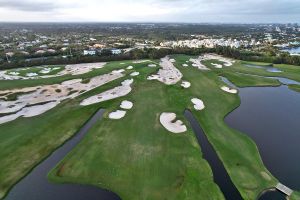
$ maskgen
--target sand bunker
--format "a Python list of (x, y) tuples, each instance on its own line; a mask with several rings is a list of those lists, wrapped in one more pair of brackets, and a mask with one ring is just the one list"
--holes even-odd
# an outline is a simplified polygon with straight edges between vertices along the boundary
[[(0, 91), (0, 99), (5, 99), (0, 101), (0, 114), (7, 114), (6, 116), (0, 117), (0, 124), (6, 122), (11, 121), (21, 116), (29, 117), (30, 113), (34, 113), (34, 115), (38, 115), (51, 109), (60, 103), (61, 101), (74, 98), (82, 94), (95, 88), (117, 79), (126, 75), (119, 73), (111, 73), (94, 77), (90, 79), (89, 83), (82, 83), (82, 79), (75, 79), (64, 82), (60, 84), (49, 85), (33, 87), (11, 90)], [(9, 95), (13, 95), (14, 94), (18, 94), (16, 101), (7, 101)]]
[(221, 69), (223, 66), (221, 64), (211, 63), (211, 65), (212, 65), (216, 68)]
[(169, 131), (173, 133), (182, 133), (187, 131), (187, 127), (185, 126), (181, 120), (177, 120), (174, 122), (172, 122), (176, 119), (176, 115), (175, 113), (171, 113), (163, 112), (165, 113), (161, 113), (160, 118), (160, 123)]
[(120, 110), (119, 110), (109, 113), (109, 116), (107, 116), (111, 119), (119, 119), (123, 118), (126, 114), (126, 111)]
[(232, 89), (226, 86), (222, 86), (221, 89), (226, 92), (233, 94), (234, 94), (238, 93), (237, 89)]
[(133, 103), (129, 101), (125, 100), (121, 102), (120, 108), (128, 110), (132, 108), (133, 107)]
[(0, 124), (6, 123), (7, 122), (12, 121), (20, 117), (31, 117), (36, 116), (42, 114), (58, 105), (60, 103), (56, 101), (57, 102), (51, 102), (40, 105), (33, 106), (27, 107), (25, 107), (18, 112), (14, 114), (8, 115), (5, 116), (0, 118)]
[(156, 75), (152, 75), (147, 78), (149, 80), (157, 80), (166, 84), (166, 85), (170, 85), (175, 84), (180, 81), (182, 77), (182, 73), (176, 68), (170, 60), (169, 57), (164, 57), (166, 58), (162, 58), (160, 64), (161, 68)]
[(154, 64), (149, 64), (148, 67), (156, 67), (158, 65)]
[[(217, 60), (224, 63), (224, 66), (228, 66), (226, 67), (232, 66), (235, 61), (231, 59), (223, 57), (219, 55), (215, 54), (205, 54), (203, 55), (198, 57), (198, 59), (190, 59), (190, 62), (194, 63), (191, 65), (198, 68), (198, 69), (205, 70), (210, 70), (206, 66), (201, 63), (202, 61), (209, 60)], [(214, 67), (218, 68), (222, 68), (222, 65), (220, 64), (210, 63), (215, 66)]]
[(184, 88), (189, 88), (191, 85), (191, 83), (187, 81), (182, 81), (181, 86)]
[(137, 72), (134, 72), (129, 75), (131, 76), (137, 76), (141, 73)]
[(7, 70), (1, 71), (0, 72), (0, 80), (16, 80), (23, 79), (21, 80), (32, 79), (49, 78), (67, 75), (79, 75), (87, 73), (95, 69), (103, 68), (106, 63), (82, 63), (84, 64), (80, 64), (66, 65), (63, 70), (59, 72), (56, 74), (51, 75), (47, 75), (49, 73), (54, 70), (61, 69), (57, 67), (52, 68), (48, 67), (40, 67), (24, 68), (16, 69), (20, 71), (25, 70), (35, 69), (37, 68), (41, 69), (40, 73), (45, 74), (45, 75), (40, 75), (36, 73), (28, 73), (24, 76), (20, 76), (20, 73), (14, 73), (10, 72), (9, 74)]
[(137, 61), (133, 61), (133, 63), (138, 64), (148, 62), (152, 62), (149, 60), (135, 60)]
[(197, 98), (193, 98), (192, 100), (191, 98), (191, 101), (194, 105), (194, 109), (197, 110), (202, 110), (206, 107), (205, 106), (202, 100), (201, 100)]
[(192, 59), (191, 57), (190, 62), (192, 62), (192, 66), (197, 68), (201, 70), (209, 70), (209, 68), (208, 68), (204, 65), (201, 63), (202, 59), (201, 56), (197, 59)]
[(133, 69), (133, 66), (128, 66), (126, 69), (130, 70)]
[(183, 67), (188, 67), (190, 65), (186, 64), (182, 64)]
[(121, 85), (109, 90), (96, 95), (95, 95), (83, 100), (80, 104), (80, 105), (85, 106), (113, 99), (120, 97), (125, 96), (131, 92), (132, 88), (131, 87), (132, 82), (133, 84), (133, 79), (129, 79), (124, 81), (123, 81)]
[(229, 58), (226, 58), (222, 56), (215, 54), (206, 54), (202, 56), (202, 59), (205, 60), (217, 60), (224, 63), (224, 66), (228, 66), (226, 67), (232, 66), (235, 61)]

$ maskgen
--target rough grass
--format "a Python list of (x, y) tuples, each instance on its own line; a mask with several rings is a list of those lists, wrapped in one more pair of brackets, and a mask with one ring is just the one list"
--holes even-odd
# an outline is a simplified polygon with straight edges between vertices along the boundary
[[(224, 199), (223, 195), (212, 179), (212, 172), (207, 162), (202, 159), (200, 148), (189, 124), (183, 116), (184, 109), (189, 107), (199, 121), (207, 136), (244, 199), (249, 200), (255, 199), (262, 190), (273, 186), (278, 182), (263, 165), (256, 146), (249, 137), (227, 126), (224, 122), (224, 117), (241, 103), (238, 95), (228, 94), (221, 90), (220, 86), (224, 84), (217, 76), (221, 73), (235, 83), (245, 86), (277, 85), (277, 82), (271, 82), (263, 78), (251, 79), (245, 76), (236, 76), (236, 72), (255, 74), (265, 76), (272, 76), (277, 75), (289, 78), (293, 77), (300, 80), (300, 73), (295, 74), (299, 69), (294, 66), (275, 66), (285, 71), (281, 73), (272, 73), (265, 70), (245, 67), (238, 61), (234, 66), (221, 69), (214, 69), (205, 72), (191, 67), (185, 68), (180, 66), (191, 57), (182, 55), (176, 55), (176, 65), (184, 75), (183, 79), (191, 82), (192, 86), (188, 89), (181, 89), (180, 84), (167, 86), (157, 81), (146, 81), (147, 74), (155, 72), (158, 68), (147, 68), (147, 63), (141, 64), (135, 64), (125, 61), (126, 65), (119, 65), (120, 62), (111, 62), (102, 69), (96, 70), (81, 76), (66, 76), (40, 80), (16, 81), (0, 81), (0, 89), (7, 88), (15, 88), (56, 83), (74, 78), (81, 78), (85, 79), (130, 65), (135, 66), (135, 70), (142, 74), (135, 79), (133, 92), (125, 97), (85, 107), (78, 107), (79, 102), (84, 98), (116, 86), (125, 78), (117, 80), (84, 94), (78, 98), (66, 101), (50, 111), (37, 117), (17, 120), (0, 126), (0, 199), (10, 187), (56, 148), (73, 135), (86, 120), (100, 107), (107, 109), (104, 119), (98, 122), (75, 149), (50, 172), (49, 177), (52, 181), (63, 183), (67, 182), (89, 184), (109, 189), (118, 194), (123, 199), (213, 199)], [(166, 111), (173, 112), (188, 126), (188, 131), (183, 134), (174, 134), (165, 130), (159, 122), (159, 114)], [(119, 104), (124, 99), (134, 101), (134, 106), (122, 120), (111, 120), (107, 118), (109, 112), (119, 108)], [(191, 97), (198, 97), (204, 101), (206, 108), (202, 111), (194, 111), (190, 101)], [(299, 193), (294, 192), (292, 200), (299, 199)]]
[(292, 91), (300, 92), (300, 85), (289, 85), (289, 87), (288, 85), (289, 89), (294, 90)]
[[(201, 158), (201, 151), (191, 127), (188, 127), (188, 131), (184, 134), (174, 134), (167, 131), (159, 122), (159, 116), (161, 112), (173, 112), (177, 113), (177, 117), (182, 120), (187, 125), (189, 124), (182, 115), (187, 105), (191, 104), (188, 91), (183, 89), (179, 85), (173, 86), (167, 86), (157, 81), (145, 81), (147, 73), (156, 71), (156, 69), (149, 69), (140, 70), (143, 75), (136, 77), (137, 81), (134, 84), (134, 89), (132, 93), (126, 97), (99, 104), (99, 106), (107, 108), (106, 117), (98, 123), (93, 128), (76, 148), (49, 174), (52, 181), (61, 182), (74, 182), (94, 185), (111, 190), (116, 193), (123, 199), (196, 199), (200, 197), (204, 199), (225, 199), (219, 189), (214, 183), (212, 179), (212, 173), (209, 166), (206, 161)], [(134, 106), (132, 110), (128, 111), (126, 117), (120, 120), (112, 120), (107, 118), (108, 112), (119, 108), (119, 103), (125, 99), (134, 102)]]
[[(72, 136), (87, 119), (99, 108), (98, 105), (87, 107), (79, 107), (79, 101), (89, 96), (118, 85), (125, 78), (122, 78), (88, 92), (73, 100), (68, 100), (62, 103), (55, 108), (39, 116), (28, 118), (21, 118), (9, 123), (0, 125), (0, 199), (4, 196), (11, 187), (22, 177), (27, 173), (37, 164), (55, 149)], [(60, 81), (65, 80), (66, 76), (50, 80), (44, 79), (25, 81), (3, 81), (8, 88), (16, 88), (25, 87), (28, 82), (30, 86), (40, 85), (50, 83), (60, 83)], [(117, 62), (107, 64), (107, 68), (103, 68), (103, 73), (96, 71), (84, 76), (96, 76), (112, 70), (122, 68)], [(141, 64), (132, 64), (136, 69), (141, 67)], [(67, 79), (71, 79), (72, 77), (67, 76)]]
[(249, 87), (253, 86), (257, 87), (264, 86), (262, 87), (271, 86), (280, 86), (281, 84), (278, 80), (274, 79), (267, 78), (255, 76), (241, 74), (237, 74), (225, 72), (221, 73), (220, 74), (220, 75), (225, 77), (235, 85), (239, 87)]

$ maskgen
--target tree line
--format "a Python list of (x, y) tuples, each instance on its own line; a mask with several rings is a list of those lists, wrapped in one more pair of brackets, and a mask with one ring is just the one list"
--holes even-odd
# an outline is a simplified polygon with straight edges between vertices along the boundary
[(269, 55), (262, 53), (243, 50), (234, 49), (234, 48), (219, 46), (215, 48), (175, 48), (171, 49), (167, 48), (155, 49), (156, 48), (135, 49), (126, 54), (114, 55), (108, 54), (104, 54), (93, 56), (88, 56), (78, 55), (71, 57), (64, 58), (60, 56), (46, 57), (39, 58), (35, 59), (25, 60), (23, 59), (15, 60), (9, 63), (3, 61), (0, 64), (0, 69), (9, 69), (14, 68), (47, 65), (75, 64), (78, 63), (101, 62), (116, 61), (126, 60), (147, 59), (159, 59), (167, 55), (176, 54), (183, 54), (196, 56), (205, 53), (214, 53), (228, 57), (240, 60), (250, 61), (265, 62), (276, 64), (287, 64), (296, 65), (300, 66), (300, 56), (291, 56), (287, 53), (281, 53), (278, 55)]

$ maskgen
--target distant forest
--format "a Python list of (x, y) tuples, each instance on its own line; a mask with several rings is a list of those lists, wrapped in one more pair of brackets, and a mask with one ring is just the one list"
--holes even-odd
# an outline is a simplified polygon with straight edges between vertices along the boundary
[(272, 56), (261, 53), (254, 52), (236, 49), (228, 47), (217, 47), (215, 48), (185, 48), (163, 49), (151, 49), (145, 48), (144, 50), (140, 49), (136, 49), (126, 54), (115, 55), (111, 55), (83, 56), (78, 56), (65, 58), (59, 57), (51, 57), (35, 59), (28, 61), (23, 60), (15, 61), (8, 63), (3, 63), (0, 65), (0, 69), (8, 69), (13, 68), (46, 65), (73, 64), (78, 63), (101, 62), (124, 60), (149, 59), (157, 59), (167, 56), (165, 55), (178, 54), (194, 55), (196, 56), (205, 53), (214, 53), (228, 57), (240, 60), (249, 61), (266, 62), (276, 64), (285, 64), (296, 65), (300, 66), (300, 56), (291, 56), (287, 53), (282, 53), (278, 56)]

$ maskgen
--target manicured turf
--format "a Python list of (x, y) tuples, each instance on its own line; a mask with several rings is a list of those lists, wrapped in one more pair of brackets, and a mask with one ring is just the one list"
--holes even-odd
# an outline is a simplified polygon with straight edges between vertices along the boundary
[[(87, 107), (79, 107), (79, 101), (93, 94), (97, 94), (99, 91), (103, 91), (115, 86), (119, 85), (124, 78), (112, 82), (82, 95), (78, 98), (74, 100), (68, 100), (62, 103), (58, 106), (42, 115), (30, 118), (21, 118), (9, 123), (0, 125), (0, 199), (8, 190), (15, 183), (29, 171), (33, 167), (74, 134), (79, 128), (99, 107), (98, 105)], [(19, 88), (27, 86), (25, 83), (23, 86), (22, 82), (30, 83), (30, 86), (34, 86), (38, 85), (47, 84), (48, 79), (40, 79), (27, 81), (23, 80), (3, 82), (9, 86), (8, 88)], [(106, 67), (102, 69), (103, 73), (96, 70), (82, 77), (90, 77), (105, 73), (115, 69), (123, 68), (128, 65), (121, 66), (116, 62), (107, 65), (107, 69)], [(66, 77), (61, 77), (48, 81), (54, 84), (66, 79)], [(133, 64), (129, 63), (137, 68), (144, 66), (141, 64)], [(73, 77), (68, 76), (68, 80)]]
[[(39, 76), (43, 76), (52, 75), (56, 74), (64, 69), (64, 66), (58, 65), (56, 66), (49, 66), (35, 67), (31, 67), (24, 69), (21, 68), (8, 70), (7, 71), (8, 76), (10, 72), (18, 72), (20, 77), (21, 76), (26, 77), (27, 75), (27, 73), (35, 73), (39, 75)], [(42, 70), (44, 69), (42, 68), (60, 68), (58, 69), (53, 70), (46, 74), (42, 73), (39, 72)]]
[(220, 73), (220, 75), (225, 77), (235, 85), (239, 87), (249, 87), (253, 86), (257, 87), (261, 86), (265, 87), (266, 86), (280, 86), (281, 84), (278, 80), (274, 79), (267, 78), (254, 76), (239, 74), (230, 73), (226, 72), (222, 72), (224, 73)]
[[(277, 86), (281, 84), (277, 80), (235, 74), (237, 72), (269, 76), (277, 75), (297, 80), (300, 76), (296, 66), (275, 66), (285, 72), (273, 73), (260, 69), (244, 67), (239, 60), (231, 67), (217, 69), (207, 64), (212, 70), (204, 71), (191, 67), (181, 67), (191, 56), (175, 55), (176, 65), (184, 75), (183, 79), (192, 83), (189, 89), (180, 88), (180, 82), (172, 86), (167, 86), (157, 81), (146, 81), (147, 74), (154, 73), (159, 68), (147, 68), (147, 63), (141, 64), (133, 64), (127, 60), (125, 65), (120, 65), (120, 61), (108, 63), (106, 67), (78, 76), (65, 76), (48, 79), (34, 80), (0, 81), (0, 89), (23, 87), (57, 83), (74, 78), (82, 78), (86, 80), (94, 76), (132, 65), (136, 68), (126, 73), (136, 70), (142, 74), (134, 78), (133, 91), (125, 97), (85, 107), (80, 107), (78, 102), (89, 96), (119, 85), (126, 77), (112, 82), (89, 92), (73, 100), (68, 100), (46, 113), (37, 117), (17, 120), (0, 126), (0, 199), (11, 186), (51, 152), (74, 134), (85, 121), (100, 107), (107, 109), (105, 117), (94, 126), (78, 146), (48, 174), (51, 180), (60, 183), (70, 182), (75, 183), (89, 184), (108, 189), (118, 194), (123, 200), (148, 199), (225, 199), (212, 178), (212, 173), (208, 164), (201, 156), (200, 148), (189, 124), (182, 115), (185, 108), (190, 109), (199, 121), (207, 136), (222, 161), (232, 180), (245, 200), (254, 200), (262, 190), (276, 185), (277, 181), (264, 167), (255, 144), (249, 137), (227, 126), (224, 122), (224, 117), (241, 103), (238, 95), (230, 94), (219, 89), (224, 83), (220, 80), (219, 75), (223, 75), (240, 87), (257, 86)], [(183, 134), (173, 134), (164, 129), (159, 122), (159, 116), (160, 112), (175, 112), (179, 118), (188, 126), (188, 131)], [(125, 117), (119, 120), (112, 120), (107, 117), (108, 113), (119, 108), (121, 100), (131, 100), (134, 104), (133, 109), (128, 111)], [(193, 96), (202, 99), (206, 107), (203, 111), (195, 111), (190, 100)], [(299, 193), (294, 193), (292, 200), (299, 199)]]
[(289, 85), (289, 87), (292, 91), (293, 90), (297, 92), (300, 92), (300, 86), (298, 85)]
[(50, 175), (51, 180), (62, 182), (76, 182), (80, 183), (91, 184), (111, 190), (116, 193), (123, 199), (197, 199), (200, 197), (204, 199), (224, 199), (217, 186), (213, 183), (211, 171), (206, 161), (201, 158), (201, 152), (197, 141), (191, 128), (184, 134), (176, 134), (168, 132), (159, 122), (159, 116), (161, 112), (175, 112), (179, 118), (188, 126), (188, 123), (183, 116), (184, 109), (190, 104), (190, 96), (188, 90), (182, 89), (179, 85), (173, 86), (167, 86), (156, 81), (145, 81), (146, 75), (157, 70), (147, 68), (139, 71), (143, 74), (137, 77), (138, 81), (134, 83), (134, 91), (126, 97), (100, 104), (98, 106), (108, 108), (107, 113), (118, 108), (121, 101), (126, 99), (132, 101), (134, 105), (133, 109), (127, 112), (127, 115), (122, 120), (111, 120), (106, 117), (97, 124), (88, 134), (85, 138)]

